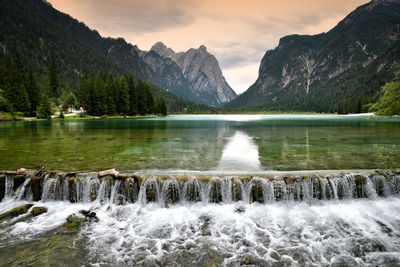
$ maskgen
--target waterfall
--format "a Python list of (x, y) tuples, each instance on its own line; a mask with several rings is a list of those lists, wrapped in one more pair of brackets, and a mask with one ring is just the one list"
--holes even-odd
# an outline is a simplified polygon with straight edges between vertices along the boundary
[(56, 178), (50, 178), (49, 175), (46, 175), (43, 182), (43, 186), (42, 195), (41, 199), (43, 202), (51, 200), (59, 200), (60, 181)]
[(165, 181), (164, 182), (162, 188), (162, 199), (163, 203), (172, 204), (173, 204), (179, 201), (181, 196), (180, 187), (176, 179), (172, 177)]
[(123, 178), (104, 177), (100, 179), (95, 173), (81, 174), (71, 177), (65, 175), (49, 173), (41, 177), (26, 175), (7, 175), (3, 180), (4, 200), (19, 200), (64, 201), (89, 203), (95, 201), (121, 205), (138, 202), (142, 204), (154, 202), (163, 207), (180, 201), (212, 203), (228, 203), (242, 201), (246, 203), (268, 203), (284, 201), (301, 201), (310, 204), (320, 200), (365, 198), (374, 199), (381, 197), (387, 197), (400, 194), (400, 175), (386, 174), (354, 174), (317, 176), (319, 175), (282, 177), (278, 176), (270, 177), (213, 177), (209, 178), (199, 177), (180, 177), (178, 181), (175, 177), (161, 178), (152, 176), (143, 178), (138, 176)]
[(18, 201), (24, 198), (25, 195), (25, 199), (30, 200), (31, 194), (30, 190), (27, 190), (27, 188), (31, 181), (31, 178), (27, 178), (23, 184), (19, 187), (17, 189), (15, 192), (14, 196), (14, 200)]
[(274, 177), (272, 181), (273, 186), (274, 190), (274, 199), (278, 201), (283, 201), (288, 200), (287, 189), (287, 187), (285, 181), (280, 177)]
[(294, 178), (285, 180), (287, 181), (287, 186), (286, 184), (288, 199), (290, 201), (300, 201), (301, 199), (301, 184), (302, 178), (300, 177), (296, 177)]
[(14, 180), (12, 176), (8, 175), (7, 174), (5, 181), (5, 193), (4, 198), (7, 199), (11, 199), (13, 195)]
[(184, 184), (182, 194), (182, 199), (186, 201), (197, 202), (201, 201), (202, 199), (202, 190), (201, 186), (200, 181), (192, 177), (187, 181)]
[(269, 203), (274, 201), (274, 189), (273, 184), (269, 180), (257, 177), (253, 177), (247, 184), (245, 191), (245, 195), (243, 199), (245, 202), (249, 203), (256, 202), (265, 203)]
[(139, 203), (143, 204), (143, 205), (148, 203), (149, 202), (157, 202), (161, 205), (163, 205), (162, 200), (160, 197), (160, 187), (158, 181), (154, 178), (156, 177), (149, 177), (143, 181), (139, 192), (138, 199)]

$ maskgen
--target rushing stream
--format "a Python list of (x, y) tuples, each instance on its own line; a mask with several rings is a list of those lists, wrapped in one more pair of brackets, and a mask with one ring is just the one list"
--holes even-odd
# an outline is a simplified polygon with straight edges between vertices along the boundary
[[(49, 212), (25, 221), (22, 215), (9, 222), (0, 224), (0, 262), (14, 264), (26, 264), (27, 248), (38, 245), (34, 241), (47, 234), (51, 238), (59, 236), (50, 232), (64, 224), (67, 216), (83, 209), (95, 211), (101, 221), (84, 224), (71, 244), (78, 251), (84, 252), (78, 259), (79, 265), (112, 266), (187, 266), (194, 264), (201, 266), (236, 266), (247, 265), (268, 266), (327, 265), (338, 266), (395, 266), (400, 264), (400, 175), (357, 174), (298, 177), (273, 177), (267, 178), (251, 177), (173, 178), (146, 177), (139, 183), (136, 178), (114, 179), (109, 177), (99, 178), (92, 173), (71, 178), (66, 175), (47, 174), (42, 178), (40, 200), (32, 203), (35, 176), (26, 175), (24, 182), (8, 175), (5, 181), (6, 192), (0, 206), (0, 214), (28, 202), (47, 207)], [(46, 256), (52, 258), (63, 257), (55, 250)], [(32, 254), (29, 262), (39, 261)]]

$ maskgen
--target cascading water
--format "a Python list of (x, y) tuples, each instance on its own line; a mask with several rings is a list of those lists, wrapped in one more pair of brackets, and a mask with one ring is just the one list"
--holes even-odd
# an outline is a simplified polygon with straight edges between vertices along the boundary
[(200, 181), (196, 179), (192, 178), (189, 179), (189, 180), (184, 183), (183, 189), (182, 198), (184, 201), (197, 202), (201, 201), (202, 197), (202, 189)]
[[(302, 265), (340, 266), (345, 265), (398, 266), (400, 262), (400, 245), (398, 241), (400, 234), (400, 202), (398, 198), (400, 191), (400, 175), (351, 174), (345, 175), (274, 177), (214, 177), (209, 179), (193, 177), (186, 179), (147, 177), (143, 179), (134, 177), (122, 178), (105, 177), (99, 178), (93, 174), (74, 176), (50, 174), (41, 178), (26, 176), (24, 180), (12, 181), (12, 177), (5, 180), (8, 195), (0, 204), (0, 213), (28, 202), (36, 194), (40, 194), (41, 201), (34, 204), (48, 207), (48, 212), (37, 217), (30, 217), (28, 221), (0, 225), (0, 245), (3, 256), (5, 251), (19, 252), (8, 240), (35, 240), (44, 233), (61, 226), (69, 214), (79, 214), (82, 209), (94, 211), (100, 219), (99, 223), (87, 223), (82, 228), (74, 246), (85, 252), (81, 258), (81, 265), (91, 265), (101, 262), (102, 265), (167, 266), (209, 265), (236, 266), (246, 265), (265, 266), (284, 265), (291, 266)], [(39, 185), (41, 190), (34, 189)]]
[(179, 201), (181, 196), (180, 187), (176, 179), (174, 178), (170, 178), (164, 182), (162, 188), (162, 199), (163, 203), (173, 204)]
[(12, 176), (8, 175), (7, 175), (5, 179), (5, 191), (4, 198), (7, 199), (11, 199), (13, 195), (14, 180)]
[[(264, 203), (271, 203), (275, 201), (302, 201), (310, 204), (318, 200), (365, 198), (374, 199), (378, 197), (389, 197), (400, 193), (400, 175), (392, 175), (389, 179), (382, 175), (367, 175), (354, 174), (327, 176), (322, 177), (314, 175), (309, 177), (279, 177), (267, 178), (255, 177), (251, 178), (229, 177), (214, 177), (207, 179), (188, 178), (180, 181), (173, 177), (166, 179), (161, 179), (153, 177), (148, 177), (141, 181), (137, 178), (115, 179), (111, 177), (100, 179), (93, 174), (83, 175), (76, 177), (69, 177), (61, 175), (52, 176), (48, 174), (39, 181), (26, 175), (23, 180), (19, 177), (18, 184), (13, 180), (13, 176), (7, 176), (5, 180), (4, 199), (23, 200), (30, 200), (33, 192), (36, 198), (43, 201), (58, 200), (89, 203), (97, 200), (101, 202), (108, 201), (115, 204), (122, 204), (139, 202), (144, 205), (150, 202), (159, 203), (162, 207), (165, 203), (172, 204), (182, 201), (196, 202), (200, 201), (214, 203), (230, 203), (240, 201), (247, 203), (257, 202)], [(39, 187), (39, 195), (33, 191), (34, 186)]]

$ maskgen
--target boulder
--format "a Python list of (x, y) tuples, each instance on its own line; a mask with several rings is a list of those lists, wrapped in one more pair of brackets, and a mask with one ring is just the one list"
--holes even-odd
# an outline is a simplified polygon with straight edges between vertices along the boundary
[(15, 175), (13, 178), (14, 182), (13, 187), (14, 192), (24, 183), (26, 179), (25, 175)]
[(33, 196), (33, 201), (39, 201), (41, 200), (42, 192), (42, 184), (43, 178), (39, 176), (33, 176), (31, 179), (31, 188)]
[(37, 216), (47, 212), (49, 210), (45, 207), (33, 207), (32, 212), (31, 211), (32, 215)]
[(12, 219), (28, 212), (28, 210), (34, 205), (32, 204), (26, 204), (21, 206), (20, 206), (13, 209), (7, 212), (0, 215), (0, 223), (2, 223), (4, 221)]

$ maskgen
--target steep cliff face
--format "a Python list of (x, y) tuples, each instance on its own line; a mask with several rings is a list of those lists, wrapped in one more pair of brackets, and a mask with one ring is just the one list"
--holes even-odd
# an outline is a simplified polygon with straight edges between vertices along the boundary
[[(336, 112), (342, 100), (350, 97), (363, 98), (374, 97), (382, 84), (391, 77), (391, 68), (398, 57), (398, 49), (400, 37), (400, 2), (391, 0), (376, 0), (360, 7), (350, 14), (334, 28), (329, 32), (312, 36), (293, 35), (284, 37), (280, 40), (278, 47), (273, 50), (267, 51), (261, 62), (258, 79), (245, 93), (227, 105), (229, 106), (250, 109), (279, 110), (287, 110)], [(387, 58), (386, 54), (391, 54), (394, 58)]]
[[(171, 49), (166, 47), (163, 43), (159, 42), (153, 46), (149, 52), (145, 53), (139, 53), (144, 61), (157, 73), (161, 75), (159, 83), (169, 90), (181, 96), (198, 102), (216, 106), (230, 101), (236, 97), (237, 95), (227, 83), (223, 75), (216, 58), (208, 52), (205, 46), (201, 46), (197, 49), (191, 49), (186, 52), (176, 53)], [(164, 72), (169, 74), (164, 76)]]
[(158, 84), (165, 89), (175, 94), (190, 100), (193, 100), (199, 102), (196, 97), (191, 90), (187, 90), (190, 88), (190, 83), (184, 76), (180, 68), (171, 58), (163, 57), (154, 51), (151, 50), (147, 53), (141, 53), (142, 59), (147, 65), (151, 67), (153, 71), (156, 75), (157, 83)]

